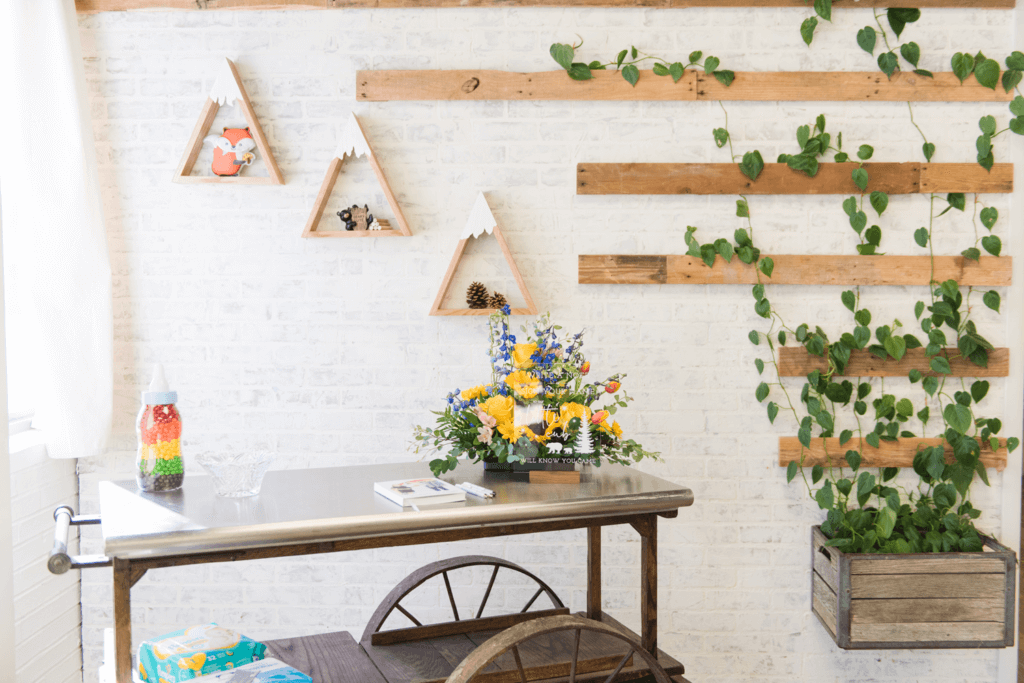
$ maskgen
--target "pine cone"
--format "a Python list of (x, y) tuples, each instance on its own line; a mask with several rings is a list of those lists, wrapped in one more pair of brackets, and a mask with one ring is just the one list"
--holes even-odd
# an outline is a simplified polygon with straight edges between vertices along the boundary
[(474, 282), (467, 288), (467, 303), (470, 309), (479, 309), (488, 308), (488, 293), (486, 288), (482, 283)]
[(488, 308), (500, 309), (508, 304), (508, 302), (504, 295), (496, 292), (488, 299)]

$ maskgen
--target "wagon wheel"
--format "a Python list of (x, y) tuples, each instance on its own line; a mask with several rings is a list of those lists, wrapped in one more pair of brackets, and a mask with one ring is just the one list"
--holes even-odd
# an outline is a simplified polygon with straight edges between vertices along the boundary
[[(410, 574), (389, 592), (370, 618), (362, 636), (361, 641), (370, 639), (373, 645), (385, 645), (443, 635), (450, 635), (504, 628), (524, 620), (556, 615), (567, 615), (568, 610), (553, 590), (537, 576), (517, 564), (499, 558), (487, 556), (465, 556), (431, 563), (420, 568)], [(527, 577), (537, 584), (537, 590), (518, 613), (495, 617), (481, 617), (500, 569), (514, 572)], [(438, 575), (442, 576), (451, 606), (454, 621), (441, 624), (423, 624), (411, 612), (401, 605), (401, 601), (428, 580)], [(460, 615), (457, 607), (448, 572), (472, 566), (494, 566), (482, 600), (474, 616)], [(415, 627), (388, 630), (382, 630), (385, 621), (396, 610), (414, 623)], [(554, 609), (528, 611), (542, 594), (546, 594)]]
[(584, 631), (593, 632), (623, 641), (629, 648), (608, 676), (595, 679), (607, 683), (613, 682), (633, 656), (639, 656), (649, 671), (644, 672), (644, 676), (652, 676), (657, 683), (672, 683), (671, 679), (652, 654), (646, 651), (641, 644), (628, 635), (604, 623), (573, 615), (564, 615), (544, 618), (518, 624), (499, 633), (481, 645), (467, 656), (446, 679), (446, 683), (469, 683), (473, 681), (482, 681), (494, 676), (493, 670), (484, 673), (494, 661), (506, 653), (511, 652), (517, 670), (519, 683), (551, 677), (553, 672), (548, 665), (545, 670), (524, 667), (520, 646), (527, 641), (539, 636), (560, 632), (574, 632), (571, 660), (562, 664), (563, 670), (553, 675), (565, 675), (564, 668), (568, 664), (568, 683), (575, 683), (579, 673), (587, 674), (588, 680), (595, 680), (591, 674), (596, 670), (603, 673), (610, 665), (583, 671), (581, 666), (580, 649), (581, 636)]

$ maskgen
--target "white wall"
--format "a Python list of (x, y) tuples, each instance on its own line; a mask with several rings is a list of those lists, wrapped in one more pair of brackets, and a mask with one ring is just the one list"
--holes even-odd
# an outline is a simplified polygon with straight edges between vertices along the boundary
[[(745, 286), (639, 287), (576, 285), (576, 255), (583, 253), (684, 253), (684, 227), (695, 224), (709, 241), (740, 228), (733, 197), (576, 197), (575, 164), (586, 161), (729, 161), (710, 135), (724, 120), (718, 103), (522, 102), (354, 104), (354, 70), (361, 68), (489, 68), (528, 71), (552, 69), (548, 45), (586, 38), (582, 57), (609, 59), (629, 44), (676, 59), (700, 48), (734, 70), (873, 70), (873, 63), (853, 40), (871, 10), (839, 11), (809, 51), (799, 39), (799, 10), (454, 9), (249, 12), (114, 13), (80, 17), (115, 276), (116, 431), (110, 456), (81, 462), (82, 508), (94, 510), (97, 480), (132, 477), (135, 412), (152, 363), (163, 362), (181, 398), (186, 459), (202, 451), (273, 446), (283, 467), (314, 467), (404, 460), (411, 425), (426, 422), (448, 389), (477, 383), (487, 372), (485, 320), (426, 317), (476, 193), (485, 189), (537, 304), (571, 331), (584, 326), (595, 375), (627, 371), (626, 389), (638, 399), (620, 421), (627, 431), (666, 458), (643, 469), (693, 488), (697, 503), (661, 529), (661, 646), (685, 662), (690, 679), (704, 681), (996, 681), (1001, 657), (997, 651), (839, 652), (809, 611), (808, 535), (821, 513), (777, 466), (777, 436), (794, 434), (796, 426), (780, 418), (773, 427), (752, 397), (758, 381), (746, 332), (762, 327)], [(582, 531), (522, 539), (153, 571), (132, 591), (135, 640), (212, 619), (260, 639), (344, 628), (359, 634), (377, 603), (405, 573), (430, 560), (467, 552), (489, 552), (525, 563), (582, 608), (585, 552)], [(170, 181), (222, 56), (234, 57), (288, 183), (285, 187), (184, 186)], [(416, 235), (411, 239), (313, 241), (298, 238), (345, 120), (353, 109), (359, 113)], [(880, 161), (919, 161), (921, 144), (902, 104), (733, 103), (726, 106), (738, 153), (759, 147), (766, 161), (795, 148), (795, 129), (822, 112), (850, 149), (872, 143)], [(856, 240), (835, 197), (751, 197), (756, 242), (768, 253), (853, 253)], [(1012, 48), (1012, 14), (999, 11), (930, 10), (903, 35), (923, 45), (923, 68), (946, 71), (952, 51), (1006, 55)], [(935, 162), (973, 162), (977, 117), (990, 112), (1005, 126), (1005, 105), (915, 104), (916, 119), (938, 146)], [(612, 613), (633, 626), (638, 622), (638, 546), (632, 531), (614, 530), (606, 538), (606, 599)], [(772, 301), (786, 318), (836, 331), (851, 324), (839, 303), (840, 288), (775, 287)], [(82, 580), (86, 682), (94, 679), (111, 613), (109, 571), (92, 570)], [(927, 221), (927, 197), (893, 197), (882, 223), (887, 253), (919, 254), (911, 233)], [(974, 493), (983, 529), (1006, 538), (1021, 473), (1017, 467)], [(879, 323), (897, 316), (910, 328), (920, 288), (864, 288), (862, 295)], [(327, 221), (347, 201), (384, 208), (364, 161), (341, 177)], [(975, 240), (970, 215), (949, 214), (936, 225), (937, 253), (958, 253)], [(496, 249), (479, 245), (460, 284), (475, 278), (509, 290)], [(1021, 349), (1020, 325), (977, 306), (978, 325), (995, 344)], [(1019, 400), (997, 380), (983, 406), (1020, 435)], [(1020, 257), (1004, 195), (982, 197), (1000, 210), (1004, 252)], [(997, 160), (1009, 161), (1009, 142), (998, 138)], [(1016, 287), (1003, 310), (1021, 308)], [(905, 381), (889, 381), (897, 394), (909, 393)], [(82, 551), (100, 551), (94, 536)]]

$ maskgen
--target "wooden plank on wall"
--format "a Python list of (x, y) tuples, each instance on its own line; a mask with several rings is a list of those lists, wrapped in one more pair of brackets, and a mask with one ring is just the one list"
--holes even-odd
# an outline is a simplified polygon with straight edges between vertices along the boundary
[(634, 88), (617, 71), (594, 71), (591, 81), (574, 81), (562, 70), (531, 73), (483, 70), (367, 70), (356, 73), (357, 101), (521, 100), (542, 101), (590, 100), (595, 101), (694, 101), (701, 100), (766, 101), (946, 101), (954, 102), (989, 101), (1009, 101), (1013, 96), (1000, 87), (994, 90), (981, 86), (972, 76), (962, 84), (952, 73), (936, 73), (932, 80), (910, 73), (897, 73), (890, 82), (881, 72), (739, 72), (728, 88), (706, 73), (688, 70), (679, 82), (644, 72)]
[[(847, 450), (858, 450), (861, 454), (861, 468), (870, 467), (912, 467), (915, 454), (921, 448), (938, 446), (944, 442), (938, 438), (926, 438), (904, 439), (894, 442), (882, 441), (877, 449), (855, 438), (841, 446), (838, 438), (812, 438), (810, 448), (804, 448), (803, 466), (810, 466), (820, 464), (827, 467), (830, 463), (845, 465), (844, 455)], [(779, 466), (786, 468), (791, 461), (800, 462), (802, 446), (797, 437), (779, 437)], [(997, 452), (993, 452), (987, 445), (983, 445), (981, 453), (981, 460), (987, 468), (1004, 469), (1007, 462), (1007, 452), (1004, 445)], [(946, 459), (949, 464), (954, 462), (953, 451), (946, 447)]]
[[(743, 194), (766, 195), (797, 195), (862, 194), (850, 176), (855, 164), (822, 163), (815, 177), (810, 177), (783, 164), (767, 163), (755, 182), (740, 172), (738, 164), (666, 163), (579, 163), (577, 167), (577, 195), (661, 195), (665, 194), (728, 195)], [(946, 164), (888, 163), (864, 163), (869, 176), (868, 191), (881, 191), (891, 194), (909, 194), (927, 192), (958, 192), (1007, 193), (1013, 190), (1013, 164), (995, 164), (990, 172), (976, 164)]]
[[(772, 255), (775, 266), (772, 278), (759, 275), (753, 265), (743, 264), (737, 257), (727, 263), (719, 257), (711, 269), (701, 260), (687, 255), (579, 255), (578, 260), (578, 283), (583, 284), (745, 284), (832, 285), (928, 285), (933, 275), (931, 258), (927, 256), (791, 255)], [(1007, 286), (1011, 285), (1012, 257), (982, 257), (978, 262), (958, 256), (937, 256), (934, 265), (934, 280), (939, 281), (954, 279), (963, 286)]]
[[(718, 7), (782, 7), (806, 9), (807, 0), (76, 0), (76, 9), (80, 13), (150, 9), (193, 10), (220, 9), (332, 9), (357, 8), (484, 7), (607, 7), (630, 8), (634, 7), (657, 8)], [(946, 8), (1013, 9), (1016, 0), (900, 0), (900, 6), (910, 8)], [(856, 5), (848, 0), (836, 0), (835, 9), (877, 7), (890, 8), (893, 0), (858, 0)]]
[[(891, 359), (882, 360), (866, 350), (854, 350), (842, 376), (879, 377), (906, 377), (910, 370), (917, 369), (925, 375), (939, 376), (928, 367), (930, 361), (923, 348), (909, 349), (899, 361)], [(978, 366), (959, 355), (959, 351), (954, 348), (945, 350), (943, 355), (950, 359), (951, 375), (959, 377), (1007, 377), (1009, 373), (1009, 348), (997, 348), (989, 353), (987, 367)], [(804, 376), (815, 370), (823, 372), (828, 369), (827, 359), (809, 353), (802, 347), (781, 347), (778, 364), (780, 376)]]

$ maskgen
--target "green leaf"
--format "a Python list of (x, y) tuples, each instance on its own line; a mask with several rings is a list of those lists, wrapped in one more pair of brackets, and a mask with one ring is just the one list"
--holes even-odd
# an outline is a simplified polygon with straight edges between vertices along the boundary
[(979, 380), (972, 383), (970, 390), (971, 395), (975, 402), (980, 402), (987, 394), (991, 384), (987, 381)]
[(787, 483), (792, 482), (798, 472), (799, 467), (797, 461), (790, 461), (787, 467)]
[(999, 83), (1000, 69), (999, 63), (991, 59), (986, 59), (976, 65), (974, 71), (977, 81), (983, 86), (994, 90)]
[(1006, 442), (1006, 446), (1009, 453), (1011, 453), (1019, 446), (1020, 440), (1016, 437), (1009, 437)]
[(870, 324), (871, 320), (871, 312), (867, 309), (859, 309), (855, 314), (855, 319), (858, 324), (862, 326), (866, 326)]
[(873, 155), (874, 150), (872, 146), (864, 144), (860, 146), (857, 153), (858, 158), (864, 161), (869, 160)]
[(763, 257), (759, 264), (759, 268), (761, 272), (765, 275), (770, 278), (772, 275), (774, 267), (774, 261), (769, 257)]
[(1001, 251), (1001, 241), (999, 237), (995, 235), (989, 235), (982, 238), (981, 243), (984, 249), (989, 253), (995, 256), (999, 256)]
[(780, 345), (785, 347), (786, 341), (786, 334), (785, 330), (779, 330), (778, 335), (778, 340)]
[(739, 166), (742, 173), (755, 182), (765, 166), (763, 160), (759, 151), (755, 151), (745, 153)]
[(623, 67), (621, 71), (623, 78), (633, 86), (635, 87), (639, 79), (639, 69), (634, 65), (628, 65)]
[(755, 303), (755, 312), (761, 317), (766, 319), (770, 317), (770, 311), (771, 309), (769, 301), (766, 299), (762, 299)]
[(758, 402), (762, 402), (769, 394), (769, 387), (766, 382), (761, 382), (758, 386), (755, 392), (755, 396)]
[(887, 539), (890, 537), (895, 527), (897, 516), (896, 511), (890, 507), (884, 507), (878, 514), (876, 524), (876, 529), (880, 538)]
[(938, 388), (939, 382), (937, 378), (933, 376), (929, 376), (924, 378), (922, 385), (925, 391), (930, 395), (934, 395)]
[(703, 54), (702, 51), (695, 51), (689, 54), (688, 60), (690, 64), (694, 64), (698, 62), (701, 58)]
[(865, 437), (865, 441), (870, 445), (875, 448), (879, 448), (879, 436), (877, 432), (872, 432)]
[(762, 359), (758, 358), (759, 359), (755, 359), (755, 366), (757, 370), (758, 374), (762, 374), (764, 369), (764, 363)]
[(888, 205), (889, 199), (888, 195), (884, 192), (878, 191), (873, 191), (870, 196), (870, 201), (871, 205), (880, 216), (884, 212)]
[(669, 68), (669, 74), (673, 79), (676, 84), (682, 78), (684, 74), (685, 68), (680, 62), (676, 62), (671, 64)]
[(915, 22), (920, 18), (921, 14), (919, 9), (892, 8), (887, 10), (887, 19), (898, 39), (906, 24)]
[(617, 54), (616, 64), (617, 68), (621, 66), (627, 55), (628, 50), (624, 49)]
[(716, 144), (718, 148), (722, 148), (727, 143), (729, 138), (729, 134), (727, 130), (723, 128), (717, 128), (713, 130), (713, 136)]
[(842, 430), (840, 437), (840, 446), (844, 445), (852, 438), (853, 434), (852, 430)]
[[(919, 246), (923, 248), (927, 246), (929, 236), (929, 232), (925, 227), (921, 227), (914, 232), (914, 240)], [(920, 314), (917, 315), (920, 317)]]
[(1010, 120), (1009, 125), (1009, 129), (1014, 133), (1018, 135), (1024, 135), (1024, 116), (1018, 116), (1015, 118)]
[(952, 373), (948, 360), (942, 356), (936, 356), (930, 360), (930, 367), (933, 372), (947, 375)]
[(868, 174), (866, 170), (862, 168), (853, 169), (851, 176), (853, 180), (859, 189), (866, 190), (868, 182)]
[(998, 210), (993, 207), (986, 207), (980, 211), (980, 219), (983, 225), (990, 231), (998, 219)]
[(862, 211), (856, 211), (854, 215), (850, 217), (850, 223), (852, 228), (859, 234), (866, 227), (867, 221), (866, 213)]
[(993, 289), (984, 294), (983, 299), (983, 303), (992, 310), (999, 312), (1001, 300), (999, 293)]
[(930, 416), (930, 407), (926, 406), (916, 413), (919, 420), (923, 423), (927, 423)]
[(652, 68), (654, 75), (661, 76), (669, 76), (669, 71), (668, 67), (661, 63), (655, 63)]
[(818, 21), (816, 17), (809, 17), (803, 21), (800, 27), (800, 33), (804, 42), (809, 46), (813, 40), (815, 30), (818, 24)]
[(566, 70), (570, 69), (574, 55), (574, 48), (570, 45), (557, 43), (550, 46), (549, 52), (553, 59)]
[(857, 199), (852, 196), (844, 200), (842, 206), (844, 211), (849, 217), (853, 217), (857, 210)]
[(950, 206), (961, 211), (965, 211), (966, 202), (965, 193), (948, 193), (946, 199)]
[(972, 55), (958, 52), (951, 58), (951, 66), (955, 75), (961, 83), (974, 71), (974, 59)]
[(631, 46), (630, 51), (631, 57), (632, 59), (636, 59), (638, 55), (638, 51), (636, 47), (635, 46)]
[(924, 301), (918, 301), (915, 305), (915, 318), (920, 319), (925, 307)]
[(930, 161), (935, 152), (935, 144), (927, 142), (923, 144), (922, 149), (924, 155), (927, 161)]
[(876, 479), (874, 475), (866, 471), (860, 473), (857, 482), (857, 494), (858, 502), (862, 507), (873, 493), (876, 483)]
[(900, 52), (904, 59), (910, 63), (916, 68), (920, 58), (920, 47), (915, 42), (912, 42), (901, 45)]
[(874, 225), (865, 232), (865, 238), (868, 244), (874, 247), (879, 247), (882, 235), (881, 230), (878, 225)]
[(832, 0), (814, 0), (814, 10), (818, 15), (827, 21), (831, 21)]
[(720, 60), (717, 58), (709, 55), (704, 62), (704, 68), (706, 73), (711, 73), (715, 71), (720, 64)]
[(972, 247), (961, 252), (964, 257), (968, 259), (978, 261), (980, 257), (980, 251), (976, 248)]
[(866, 26), (858, 32), (856, 38), (858, 44), (862, 49), (872, 55), (876, 44), (876, 32), (872, 26)]
[(590, 68), (587, 64), (579, 63), (573, 63), (568, 70), (568, 75), (574, 80), (583, 81), (592, 79), (592, 73)]
[(933, 479), (941, 479), (945, 468), (945, 456), (943, 446), (938, 446), (929, 449), (925, 458), (927, 472)]
[(755, 345), (759, 345), (760, 341), (760, 337), (759, 333), (755, 330), (751, 330), (748, 334), (748, 338), (751, 342), (751, 343)]
[(934, 74), (930, 71), (923, 69), (914, 69), (913, 73), (920, 76), (930, 78), (934, 78)]
[(956, 403), (952, 403), (947, 405), (943, 413), (943, 417), (947, 424), (954, 430), (961, 435), (965, 434), (970, 428), (972, 420), (972, 414), (968, 407)]
[(982, 132), (990, 136), (996, 133), (996, 121), (994, 116), (989, 115), (987, 116), (983, 116), (979, 121), (979, 127)]
[(735, 79), (735, 73), (730, 70), (715, 70), (713, 75), (722, 85), (729, 87)]
[(752, 287), (752, 294), (755, 300), (758, 301), (764, 298), (764, 285), (759, 283)]
[(824, 472), (824, 468), (820, 464), (812, 466), (812, 484), (816, 484), (821, 478)]
[(806, 147), (810, 136), (811, 128), (807, 125), (803, 125), (798, 127), (796, 135), (798, 144), (802, 149)]
[(834, 503), (834, 495), (831, 483), (831, 481), (826, 481), (823, 487), (816, 492), (815, 499), (821, 509), (830, 509)]
[(1005, 59), (1005, 63), (1008, 69), (1015, 70), (1024, 70), (1024, 53), (1018, 51), (1014, 51)]
[(878, 56), (877, 61), (880, 70), (887, 75), (890, 80), (893, 74), (898, 68), (898, 59), (894, 53), (890, 52), (883, 52)]
[(736, 211), (736, 217), (749, 217), (749, 207), (746, 200), (741, 199), (735, 201), (737, 206)]
[(859, 452), (854, 450), (848, 450), (845, 455), (845, 459), (850, 466), (855, 472), (860, 466), (861, 460), (861, 456)]
[(845, 307), (847, 307), (852, 313), (855, 309), (856, 298), (854, 294), (851, 290), (847, 290), (841, 293), (841, 298), (842, 302)]
[(908, 375), (908, 379), (913, 383), (917, 383), (922, 379), (923, 375), (920, 370), (914, 368), (909, 371)]
[(893, 359), (898, 361), (905, 355), (906, 349), (906, 344), (904, 339), (897, 335), (891, 335), (884, 340), (883, 345), (885, 349)]
[(771, 423), (773, 423), (779, 411), (778, 405), (773, 402), (769, 402), (767, 406), (767, 410), (769, 419)]
[(1017, 116), (1024, 115), (1024, 96), (1017, 95), (1011, 102), (1009, 106), (1010, 112)]
[(897, 413), (898, 414), (904, 417), (910, 417), (913, 413), (913, 403), (908, 399), (904, 398), (899, 400), (896, 404), (895, 408)]

